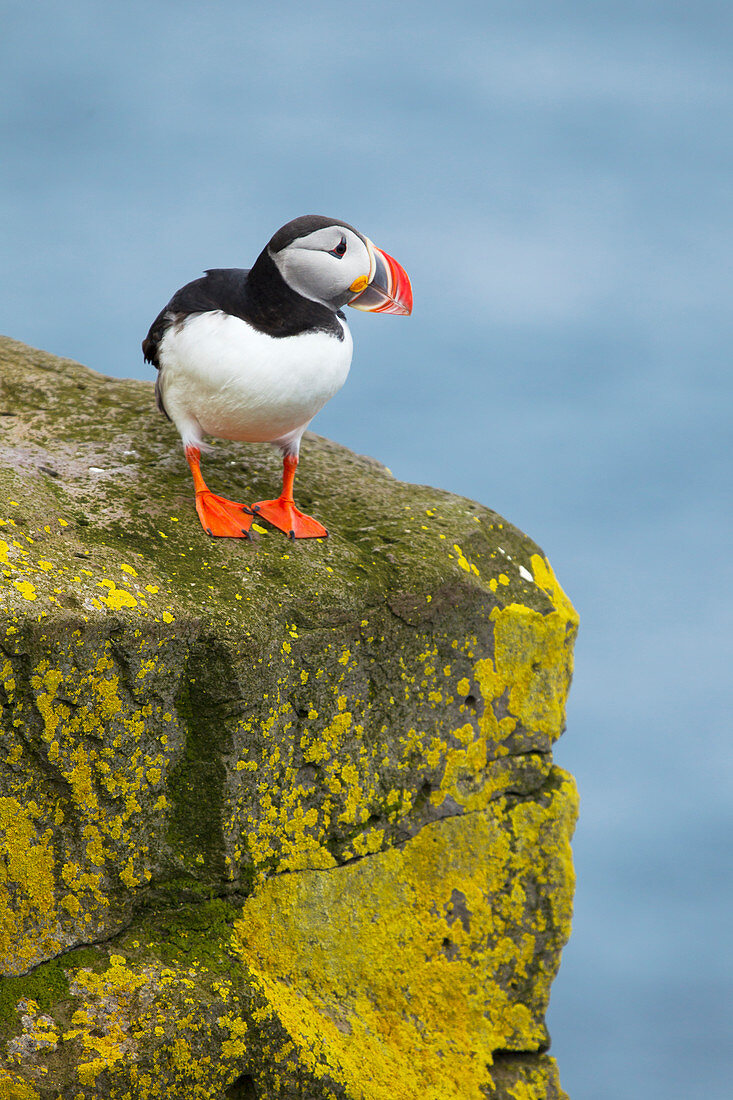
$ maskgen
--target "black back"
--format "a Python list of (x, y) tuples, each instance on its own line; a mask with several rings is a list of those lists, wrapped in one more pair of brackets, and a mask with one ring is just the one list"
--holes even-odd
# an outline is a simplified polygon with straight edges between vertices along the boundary
[(210, 269), (203, 277), (188, 284), (178, 290), (153, 323), (142, 345), (144, 359), (159, 369), (159, 345), (169, 327), (182, 321), (189, 315), (212, 311), (220, 311), (242, 319), (259, 331), (277, 338), (297, 335), (305, 332), (324, 331), (343, 341), (343, 330), (332, 310), (299, 294), (287, 285), (266, 248), (260, 255), (252, 269)]

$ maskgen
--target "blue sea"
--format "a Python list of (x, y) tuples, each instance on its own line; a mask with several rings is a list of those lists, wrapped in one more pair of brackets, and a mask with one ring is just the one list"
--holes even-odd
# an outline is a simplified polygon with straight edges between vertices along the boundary
[(731, 277), (733, 193), (733, 8), (729, 3), (628, 0), (367, 4), (158, 0), (99, 3), (0, 2), (0, 283), (0, 331), (112, 375), (151, 377), (138, 349), (150, 322), (175, 289), (208, 267), (248, 266), (277, 227), (301, 213), (322, 213), (350, 221), (402, 262), (412, 277), (416, 305), (411, 319), (351, 314), (356, 351), (348, 385), (313, 424), (315, 430), (385, 462), (398, 477), (464, 493), (498, 510), (542, 545), (582, 619), (567, 727), (555, 758), (577, 777), (583, 801), (575, 845), (578, 880), (574, 928), (552, 996), (549, 1024), (564, 1086), (573, 1100), (728, 1100), (733, 1094), (733, 1063), (731, 650)]

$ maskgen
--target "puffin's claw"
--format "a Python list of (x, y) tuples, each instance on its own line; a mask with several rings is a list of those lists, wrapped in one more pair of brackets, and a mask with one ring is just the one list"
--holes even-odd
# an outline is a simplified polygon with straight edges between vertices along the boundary
[(300, 511), (292, 502), (279, 498), (275, 500), (263, 501), (252, 505), (251, 507), (257, 518), (262, 518), (280, 530), (293, 539), (300, 538), (318, 538), (327, 537), (328, 533), (325, 527), (316, 520)]

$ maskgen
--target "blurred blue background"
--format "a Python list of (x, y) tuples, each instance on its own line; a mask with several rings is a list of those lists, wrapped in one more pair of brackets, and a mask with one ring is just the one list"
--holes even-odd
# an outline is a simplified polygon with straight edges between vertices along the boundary
[(151, 320), (176, 288), (210, 266), (248, 266), (277, 227), (297, 215), (315, 211), (349, 220), (402, 262), (413, 279), (416, 307), (411, 320), (349, 313), (357, 351), (348, 385), (313, 424), (316, 430), (386, 462), (400, 478), (433, 484), (479, 499), (521, 527), (542, 545), (582, 618), (567, 730), (555, 757), (579, 779), (583, 807), (575, 844), (578, 885), (574, 929), (553, 993), (549, 1021), (564, 1086), (573, 1100), (727, 1099), (733, 1070), (731, 932), (732, 754), (730, 750), (731, 512), (724, 485), (731, 458), (732, 53), (731, 3), (618, 0), (524, 2), (324, 3), (159, 0), (35, 2), (0, 3), (1, 331), (110, 374), (152, 378), (138, 348)]

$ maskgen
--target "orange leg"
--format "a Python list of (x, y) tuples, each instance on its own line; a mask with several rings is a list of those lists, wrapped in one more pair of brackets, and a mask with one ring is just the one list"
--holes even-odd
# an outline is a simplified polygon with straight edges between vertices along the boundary
[(282, 493), (277, 500), (263, 501), (251, 506), (257, 518), (263, 518), (273, 525), (293, 538), (324, 537), (328, 534), (327, 530), (317, 521), (299, 511), (295, 506), (293, 498), (293, 486), (298, 460), (296, 455), (285, 455), (283, 462), (283, 482)]
[(187, 446), (184, 451), (193, 477), (196, 509), (203, 528), (211, 536), (247, 538), (252, 522), (252, 516), (246, 510), (247, 506), (230, 501), (214, 494), (207, 488), (200, 471), (200, 452), (198, 448)]

